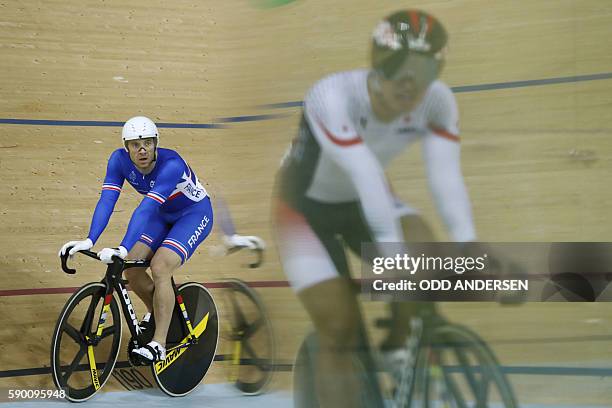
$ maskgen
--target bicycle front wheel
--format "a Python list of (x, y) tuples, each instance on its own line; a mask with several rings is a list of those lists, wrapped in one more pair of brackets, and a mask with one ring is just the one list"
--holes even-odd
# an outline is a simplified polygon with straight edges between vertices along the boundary
[(106, 284), (99, 282), (93, 282), (82, 287), (69, 298), (62, 311), (55, 327), (52, 339), (51, 354), (51, 370), (54, 382), (57, 388), (65, 391), (67, 399), (73, 402), (82, 402), (92, 397), (108, 380), (116, 362), (121, 342), (122, 329), (120, 312), (116, 300), (112, 296), (108, 311), (104, 314), (105, 323), (100, 340), (97, 344), (91, 344), (90, 339), (94, 338), (100, 318), (103, 314), (104, 301), (106, 290)]
[(272, 326), (263, 303), (259, 295), (244, 282), (237, 279), (226, 280), (228, 287), (223, 290), (223, 297), (226, 317), (221, 327), (226, 327), (222, 332), (222, 336), (231, 349), (225, 358), (230, 362), (229, 380), (245, 395), (256, 395), (262, 393), (271, 379), (274, 369), (275, 344)]
[(486, 408), (491, 406), (509, 408), (514, 408), (518, 407), (511, 385), (502, 370), (493, 352), (477, 334), (465, 327), (458, 325), (449, 324), (440, 326), (434, 329), (429, 343), (420, 353), (418, 373), (424, 381), (424, 388), (423, 395), (426, 407), (469, 408), (467, 407)]
[[(153, 375), (160, 389), (169, 396), (183, 396), (194, 390), (204, 378), (214, 359), (218, 342), (219, 326), (219, 315), (214, 301), (210, 293), (203, 285), (193, 282), (182, 284), (177, 290), (178, 294), (182, 296), (185, 307), (192, 326), (196, 332), (201, 331), (197, 343), (167, 352), (166, 359), (152, 365)], [(177, 305), (174, 309), (167, 338), (166, 348), (170, 349), (183, 343), (189, 334), (184, 325), (182, 316)]]

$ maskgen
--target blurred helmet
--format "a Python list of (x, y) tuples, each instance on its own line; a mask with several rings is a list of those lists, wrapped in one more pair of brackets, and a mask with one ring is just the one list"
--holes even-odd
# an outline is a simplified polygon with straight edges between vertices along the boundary
[(436, 18), (425, 12), (418, 10), (401, 10), (390, 15), (380, 22), (373, 31), (371, 58), (372, 68), (386, 79), (394, 79), (399, 75), (405, 72), (412, 72), (415, 82), (428, 85), (439, 76), (444, 60), (445, 47), (448, 37), (446, 30)]
[(122, 131), (122, 139), (124, 143), (130, 140), (140, 139), (152, 137), (156, 139), (156, 143), (159, 138), (157, 127), (153, 121), (146, 117), (141, 116), (137, 116), (130, 119), (124, 124)]

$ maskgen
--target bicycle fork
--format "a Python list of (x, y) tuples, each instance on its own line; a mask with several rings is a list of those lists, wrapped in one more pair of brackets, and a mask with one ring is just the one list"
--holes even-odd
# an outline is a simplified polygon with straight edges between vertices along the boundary
[[(424, 338), (423, 318), (412, 318), (411, 323), (411, 334), (405, 345), (410, 352), (401, 376), (395, 398), (395, 407), (401, 408), (405, 407), (410, 408), (415, 405), (416, 398), (421, 397), (421, 406), (428, 407), (451, 408), (449, 390), (446, 384), (440, 353), (435, 344), (429, 344), (430, 338)], [(427, 382), (434, 387), (431, 391), (439, 400), (429, 401)]]
[(395, 396), (395, 407), (401, 408), (406, 407), (410, 408), (412, 401), (412, 394), (415, 389), (417, 362), (420, 350), (423, 332), (423, 320), (420, 318), (412, 318), (410, 323), (411, 327), (411, 333), (406, 342), (406, 347), (409, 352), (409, 356), (404, 367)]
[[(108, 315), (113, 294), (113, 290), (112, 286), (107, 286), (107, 293), (105, 294), (103, 307), (102, 307), (98, 321), (96, 332), (93, 338), (91, 338), (87, 335), (84, 336), (87, 344), (87, 353), (91, 378), (93, 385), (96, 391), (100, 388), (100, 384), (97, 366), (95, 358), (94, 346), (98, 344), (102, 337)], [(95, 305), (92, 301), (92, 305), (95, 309)], [(92, 310), (92, 315), (95, 310)]]

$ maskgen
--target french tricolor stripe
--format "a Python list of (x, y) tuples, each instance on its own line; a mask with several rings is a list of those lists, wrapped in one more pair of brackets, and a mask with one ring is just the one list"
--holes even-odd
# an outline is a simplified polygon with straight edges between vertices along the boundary
[(152, 244), (153, 242), (153, 240), (148, 236), (144, 234), (142, 234), (140, 238), (142, 240), (148, 243), (148, 244)]
[(109, 184), (105, 183), (102, 187), (102, 190), (107, 190), (121, 192), (121, 187), (113, 184)]
[(186, 249), (178, 242), (170, 239), (165, 239), (162, 243), (162, 244), (170, 246), (177, 249), (183, 256), (183, 260), (187, 259), (188, 255), (188, 253)]
[(146, 197), (150, 198), (158, 202), (158, 203), (163, 204), (166, 200), (164, 197), (159, 194), (152, 192), (150, 192), (146, 194)]

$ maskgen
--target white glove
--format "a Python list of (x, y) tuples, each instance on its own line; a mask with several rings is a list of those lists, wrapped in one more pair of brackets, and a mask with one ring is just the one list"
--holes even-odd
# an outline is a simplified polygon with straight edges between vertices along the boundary
[(243, 236), (235, 234), (231, 236), (223, 236), (223, 242), (228, 250), (235, 249), (246, 248), (254, 250), (261, 250), (265, 249), (265, 243), (260, 237), (254, 236)]
[(72, 247), (68, 254), (72, 256), (77, 252), (81, 250), (90, 250), (93, 246), (93, 242), (88, 238), (81, 241), (70, 241), (63, 245), (58, 254), (60, 257), (65, 254), (67, 249), (70, 247)]
[(96, 254), (103, 263), (109, 264), (113, 263), (112, 257), (117, 256), (124, 260), (127, 257), (128, 253), (127, 249), (122, 246), (117, 247), (119, 248), (104, 248)]

